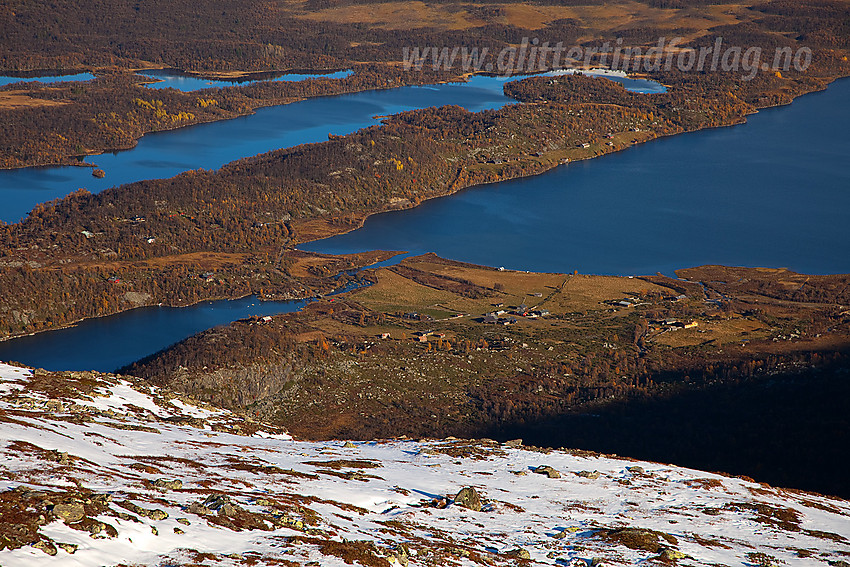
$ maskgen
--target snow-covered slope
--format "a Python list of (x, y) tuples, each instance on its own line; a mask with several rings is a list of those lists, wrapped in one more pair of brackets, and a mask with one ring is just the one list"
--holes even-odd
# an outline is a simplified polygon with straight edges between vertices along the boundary
[(848, 502), (687, 469), (572, 451), (547, 451), (484, 440), (344, 442), (303, 442), (246, 419), (120, 377), (91, 373), (46, 373), (0, 364), (0, 566), (35, 565), (369, 565), (631, 565), (657, 561), (687, 565), (846, 565), (850, 558), (850, 506)]

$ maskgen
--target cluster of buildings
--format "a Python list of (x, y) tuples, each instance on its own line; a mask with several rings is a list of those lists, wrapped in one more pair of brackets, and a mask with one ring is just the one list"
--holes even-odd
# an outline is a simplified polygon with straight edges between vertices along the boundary
[[(517, 320), (516, 316), (530, 318), (532, 319), (547, 316), (551, 313), (545, 309), (531, 308), (524, 303), (510, 311), (501, 309), (485, 314), (481, 321), (486, 324), (499, 324), (506, 325), (515, 324)], [(496, 307), (502, 307), (502, 304), (497, 304)], [(539, 297), (543, 294), (533, 294)]]

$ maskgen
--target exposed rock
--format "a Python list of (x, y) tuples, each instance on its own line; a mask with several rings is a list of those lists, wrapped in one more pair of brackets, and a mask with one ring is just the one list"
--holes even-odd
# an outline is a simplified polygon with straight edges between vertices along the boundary
[(454, 504), (475, 511), (481, 511), (482, 507), (482, 502), (475, 488), (473, 487), (465, 487), (458, 492), (454, 499)]
[(56, 545), (62, 549), (67, 553), (69, 554), (73, 554), (77, 551), (78, 547), (76, 544), (68, 543), (57, 543)]
[(530, 552), (528, 550), (520, 548), (516, 548), (505, 553), (507, 556), (516, 558), (521, 559), (530, 560), (531, 558)]
[(216, 511), (221, 518), (236, 516), (245, 511), (240, 507), (232, 502), (229, 496), (225, 494), (211, 494), (202, 503), (196, 502), (191, 504), (187, 509), (188, 512), (200, 515), (209, 515)]
[(229, 516), (234, 516), (240, 512), (241, 508), (231, 503), (227, 503), (223, 505), (218, 509), (218, 515)]
[(399, 544), (394, 551), (394, 553), (391, 557), (401, 566), (406, 567), (409, 563), (409, 552), (407, 546), (403, 544)]
[(226, 505), (231, 503), (230, 497), (224, 494), (212, 494), (203, 501), (202, 506), (208, 509), (213, 511), (217, 511)]
[(204, 515), (209, 515), (212, 511), (199, 502), (193, 502), (185, 509), (190, 513), (203, 516)]
[(669, 534), (648, 529), (640, 528), (618, 528), (616, 529), (605, 529), (598, 532), (594, 535), (604, 540), (614, 543), (622, 545), (631, 549), (642, 550), (658, 553), (667, 548), (661, 544), (660, 540), (664, 540), (667, 544), (674, 545), (678, 544), (678, 540), (673, 536)]
[(80, 502), (57, 503), (53, 508), (53, 513), (58, 517), (62, 519), (66, 524), (80, 521), (86, 514), (84, 505)]
[(513, 439), (515, 440), (510, 440), (505, 442), (504, 445), (509, 448), (518, 448), (522, 446), (523, 440), (521, 439)]
[(639, 466), (629, 466), (631, 467), (626, 467), (626, 470), (633, 474), (638, 475), (640, 475), (645, 474), (645, 470), (643, 467)]
[(668, 548), (663, 548), (657, 558), (662, 561), (669, 562), (675, 561), (687, 557), (686, 554), (676, 550)]
[(81, 522), (78, 527), (87, 531), (92, 535), (97, 535), (104, 531), (106, 527), (104, 523), (96, 521), (90, 522)]
[(550, 478), (561, 478), (561, 475), (559, 471), (548, 465), (541, 465), (535, 468), (533, 472), (540, 474), (546, 475)]
[(304, 524), (302, 520), (295, 519), (288, 516), (284, 516), (276, 519), (277, 521), (276, 523), (279, 525), (285, 526), (293, 529), (300, 530), (304, 529)]
[(597, 471), (582, 471), (574, 473), (577, 475), (577, 476), (590, 479), (593, 480), (597, 479), (600, 477), (600, 473)]
[(346, 441), (343, 445), (343, 448), (356, 448), (357, 446), (357, 445), (350, 441)]
[(149, 509), (141, 507), (130, 501), (125, 501), (119, 504), (120, 506), (138, 515), (147, 517), (153, 520), (158, 521), (168, 518), (168, 514), (164, 510), (158, 509)]
[[(57, 450), (52, 450), (44, 457), (48, 460), (55, 462), (57, 462), (62, 465), (69, 465), (72, 463), (72, 459), (67, 452), (61, 452)], [(61, 407), (56, 411), (61, 411)]]
[(51, 542), (47, 540), (40, 540), (31, 546), (49, 555), (53, 556), (57, 555), (58, 551), (55, 545)]
[(156, 480), (152, 483), (154, 487), (164, 491), (171, 490), (177, 490), (181, 489), (183, 485), (182, 481), (178, 479), (172, 480), (168, 480), (160, 478)]

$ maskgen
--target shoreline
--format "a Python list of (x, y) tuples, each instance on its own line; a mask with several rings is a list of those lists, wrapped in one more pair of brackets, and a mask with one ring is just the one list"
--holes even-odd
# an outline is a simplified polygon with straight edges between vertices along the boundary
[[(83, 322), (116, 316), (140, 309), (159, 307), (174, 309), (190, 308), (206, 302), (237, 301), (253, 296), (260, 302), (275, 302), (282, 303), (309, 300), (316, 297), (315, 293), (294, 294), (287, 298), (267, 297), (255, 292), (232, 297), (222, 296), (213, 296), (189, 303), (179, 305), (162, 302), (138, 305), (112, 313), (78, 319), (63, 325), (26, 333), (0, 336), (0, 343), (51, 332), (65, 330), (79, 326)], [(378, 258), (370, 265), (352, 269), (358, 273), (364, 270), (371, 269), (391, 259), (401, 256), (400, 261), (408, 253), (400, 252), (384, 251), (392, 254), (390, 258), (384, 259)], [(347, 293), (347, 291), (339, 291), (340, 288), (333, 288), (329, 291), (319, 295), (323, 297)], [(341, 255), (331, 255), (320, 253), (309, 253), (317, 257), (324, 257), (339, 258)], [(351, 270), (344, 270), (329, 279), (333, 278)], [(363, 286), (358, 286), (348, 291), (354, 291)]]
[[(87, 157), (133, 150), (146, 135), (177, 130), (205, 124), (218, 123), (254, 115), (260, 109), (287, 105), (308, 100), (327, 98), (369, 92), (373, 92), (397, 89), (407, 87), (422, 87), (456, 82), (464, 84), (468, 80), (462, 75), (455, 75), (446, 79), (428, 83), (406, 82), (391, 86), (367, 86), (362, 88), (354, 87), (341, 90), (337, 92), (316, 94), (312, 96), (301, 96), (285, 97), (282, 101), (255, 99), (251, 99), (255, 104), (246, 112), (230, 116), (211, 119), (200, 119), (190, 124), (170, 126), (144, 132), (138, 137), (134, 139), (132, 145), (103, 148), (90, 153), (65, 156), (55, 161), (35, 163), (11, 167), (0, 166), (0, 171), (12, 171), (33, 168), (64, 167), (70, 166), (79, 167), (97, 167), (97, 164), (88, 164), (81, 161)], [(347, 80), (357, 77), (357, 68), (352, 66), (350, 75), (342, 79), (330, 79), (333, 80)], [(225, 89), (248, 87), (252, 85), (235, 84), (231, 86), (210, 88)], [(143, 85), (157, 82), (156, 81), (141, 81), (136, 85)], [(249, 158), (256, 156), (242, 156), (231, 161)], [(179, 91), (184, 94), (191, 94), (200, 91)], [(153, 67), (149, 69), (159, 69), (165, 67)]]
[[(323, 236), (296, 241), (296, 245), (319, 241), (350, 233), (362, 228), (368, 218), (385, 213), (413, 209), (423, 202), (439, 198), (452, 196), (465, 190), (520, 179), (534, 177), (548, 172), (562, 166), (568, 165), (573, 162), (586, 161), (625, 151), (633, 147), (662, 139), (708, 130), (737, 127), (748, 122), (747, 116), (755, 115), (764, 110), (779, 109), (792, 105), (799, 97), (826, 91), (830, 85), (836, 81), (844, 79), (850, 80), (850, 75), (832, 77), (822, 89), (816, 89), (799, 94), (788, 102), (757, 108), (748, 114), (740, 121), (728, 124), (694, 129), (668, 134), (655, 135), (649, 138), (633, 143), (621, 148), (575, 159), (570, 159), (564, 163), (556, 163), (535, 172), (524, 175), (510, 176), (492, 181), (478, 182), (460, 186), (445, 193), (424, 198), (418, 203), (414, 203), (409, 200), (405, 203), (398, 206), (388, 206), (383, 209), (366, 213), (361, 219), (358, 215), (358, 224), (353, 227), (340, 230), (328, 236)], [(315, 222), (322, 219), (309, 219), (306, 223)], [(839, 275), (839, 273), (822, 275)], [(531, 104), (518, 102), (517, 104)]]
[[(609, 152), (604, 149), (599, 153), (570, 159), (567, 163), (555, 162), (547, 164), (538, 162), (539, 168), (525, 175), (510, 175), (490, 181), (455, 184), (457, 180), (451, 182), (445, 192), (424, 197), (415, 201), (408, 200), (404, 202), (386, 206), (381, 209), (356, 215), (357, 224), (346, 227), (332, 226), (327, 219), (320, 218), (307, 220), (302, 223), (293, 223), (296, 241), (292, 247), (296, 249), (299, 244), (314, 242), (355, 231), (363, 227), (367, 219), (373, 215), (395, 211), (412, 209), (424, 202), (432, 199), (451, 196), (464, 190), (542, 174), (573, 161), (584, 161), (619, 152), (644, 143), (677, 135), (717, 128), (733, 127), (747, 122), (747, 116), (766, 109), (780, 108), (792, 104), (797, 97), (794, 97), (790, 102), (758, 108), (745, 116), (739, 122), (658, 135), (653, 133), (651, 137), (632, 143), (620, 148), (612, 148)], [(59, 326), (34, 332), (2, 337), (0, 341), (10, 340), (56, 330), (73, 327), (86, 320), (117, 315), (141, 307), (150, 307), (154, 304), (136, 306), (100, 316), (81, 318), (67, 325)], [(330, 233), (317, 236), (308, 234), (307, 238), (300, 240), (297, 233), (301, 227), (315, 223)], [(169, 307), (190, 307), (207, 301), (238, 300), (253, 294), (246, 294), (235, 298), (217, 296), (204, 298), (185, 305), (170, 305), (165, 302), (159, 303)], [(822, 88), (815, 89), (796, 95), (798, 96), (825, 91), (835, 80), (848, 79), (850, 76), (831, 77)], [(337, 258), (344, 255), (329, 254), (324, 252), (309, 252), (313, 254)], [(618, 277), (638, 276), (634, 274), (613, 276)], [(294, 297), (290, 300), (304, 299), (304, 297)], [(838, 273), (829, 275), (841, 275)]]

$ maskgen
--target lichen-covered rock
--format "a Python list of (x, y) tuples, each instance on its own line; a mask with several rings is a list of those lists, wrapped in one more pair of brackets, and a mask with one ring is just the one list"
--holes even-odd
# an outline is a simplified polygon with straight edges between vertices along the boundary
[(160, 478), (156, 480), (152, 483), (154, 487), (164, 491), (171, 490), (180, 490), (183, 486), (182, 480), (177, 479), (173, 480), (169, 480)]
[(549, 478), (561, 478), (560, 472), (554, 468), (548, 465), (540, 465), (534, 469), (534, 473), (545, 475)]
[(56, 543), (57, 546), (62, 549), (69, 554), (73, 554), (77, 551), (78, 547), (76, 544), (68, 543)]
[(130, 501), (125, 501), (119, 504), (122, 507), (138, 515), (150, 518), (151, 519), (157, 521), (163, 520), (168, 518), (168, 514), (164, 510), (158, 509), (150, 509), (141, 507)]
[(41, 540), (31, 545), (37, 549), (38, 549), (51, 556), (57, 555), (58, 551), (55, 545), (51, 541), (45, 540)]
[(56, 504), (53, 508), (53, 513), (66, 523), (71, 523), (79, 521), (86, 516), (85, 507), (82, 502), (67, 502)]
[(686, 558), (686, 554), (676, 550), (668, 548), (662, 548), (658, 556), (658, 559), (665, 562), (671, 562)]
[(66, 452), (62, 452), (57, 450), (53, 450), (48, 452), (45, 456), (46, 459), (55, 462), (59, 463), (61, 465), (68, 465), (72, 464), (72, 459), (70, 455)]
[(600, 477), (600, 473), (597, 471), (580, 471), (575, 473), (577, 476), (590, 479), (591, 480), (595, 480)]
[(482, 507), (482, 503), (479, 495), (474, 487), (465, 487), (458, 492), (454, 499), (454, 504), (475, 511), (481, 511)]

